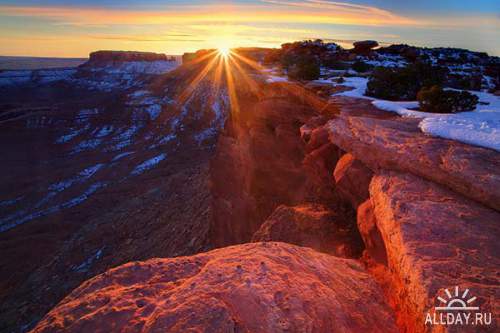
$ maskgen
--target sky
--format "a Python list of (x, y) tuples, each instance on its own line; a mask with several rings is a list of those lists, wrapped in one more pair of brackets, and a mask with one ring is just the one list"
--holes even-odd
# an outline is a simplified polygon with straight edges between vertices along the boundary
[(179, 54), (205, 48), (252, 46), (277, 47), (283, 43), (298, 40), (318, 38), (335, 41), (346, 47), (353, 41), (371, 39), (384, 43), (405, 43), (411, 45), (433, 47), (440, 46), (465, 48), (500, 56), (500, 0), (474, 0), (470, 1), (426, 0), (402, 1), (398, 0), (344, 1), (312, 0), (230, 0), (209, 1), (151, 0), (136, 1), (126, 0), (51, 0), (47, 1), (23, 0), (0, 0), (0, 55), (24, 56), (71, 57), (86, 57), (91, 52), (97, 50), (132, 50)]

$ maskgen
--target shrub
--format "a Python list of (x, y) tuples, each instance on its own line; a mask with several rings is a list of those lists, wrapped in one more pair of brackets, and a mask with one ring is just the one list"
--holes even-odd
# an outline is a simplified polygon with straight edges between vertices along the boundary
[(389, 100), (415, 100), (419, 91), (425, 86), (442, 85), (446, 77), (447, 69), (441, 67), (437, 67), (422, 63), (415, 63), (403, 68), (389, 68), (377, 67), (373, 72), (368, 81), (366, 95)]
[(345, 70), (349, 69), (349, 63), (339, 60), (338, 57), (334, 56), (327, 56), (322, 59), (322, 65), (330, 69), (337, 70)]
[(306, 80), (317, 80), (320, 76), (320, 68), (319, 61), (313, 56), (302, 55), (296, 57), (289, 63), (287, 67), (288, 71), (288, 76), (293, 79)]
[(447, 82), (447, 86), (457, 89), (468, 90), (477, 90), (477, 91), (481, 90), (482, 84), (482, 75), (465, 75), (453, 74), (448, 76)]
[(466, 91), (460, 91), (444, 90), (439, 86), (436, 85), (429, 88), (424, 88), (420, 90), (417, 96), (421, 111), (433, 113), (453, 113), (474, 110), (478, 102), (478, 97)]
[(355, 71), (359, 73), (364, 73), (368, 71), (372, 68), (372, 66), (362, 61), (356, 61), (354, 64), (353, 62), (352, 69)]

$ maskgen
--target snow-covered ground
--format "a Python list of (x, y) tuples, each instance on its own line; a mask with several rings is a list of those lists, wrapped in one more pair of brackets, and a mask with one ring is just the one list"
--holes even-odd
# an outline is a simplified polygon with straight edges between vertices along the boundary
[(287, 82), (288, 80), (288, 78), (286, 77), (273, 75), (269, 75), (266, 80), (267, 83), (280, 82)]
[(111, 74), (162, 74), (167, 72), (175, 68), (180, 65), (180, 60), (174, 61), (165, 61), (130, 61), (126, 62), (109, 64), (104, 66), (94, 67), (91, 68), (91, 71), (100, 71), (105, 70)]
[[(381, 100), (366, 96), (364, 96), (368, 79), (359, 77), (347, 77), (342, 85), (354, 88), (353, 90), (337, 94), (337, 96), (345, 96), (349, 97), (369, 99), (375, 107), (385, 111), (394, 112), (402, 116), (408, 117), (423, 118), (418, 127), (425, 133), (435, 136), (454, 140), (470, 144), (489, 148), (500, 151), (500, 97), (485, 92), (469, 91), (479, 97), (480, 102), (474, 111), (451, 114), (444, 114), (428, 113), (412, 110), (418, 107), (418, 102), (398, 102)], [(321, 83), (325, 83), (324, 79)]]
[(161, 154), (149, 159), (138, 165), (135, 168), (131, 173), (131, 175), (138, 175), (149, 169), (153, 168), (154, 166), (166, 158), (166, 155), (167, 154), (163, 153)]

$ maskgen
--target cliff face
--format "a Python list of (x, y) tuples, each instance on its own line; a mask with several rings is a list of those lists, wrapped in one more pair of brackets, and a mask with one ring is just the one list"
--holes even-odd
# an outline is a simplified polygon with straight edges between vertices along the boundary
[(217, 246), (223, 246), (250, 241), (254, 233), (278, 205), (294, 205), (306, 202), (325, 203), (334, 207), (337, 212), (343, 214), (343, 219), (351, 219), (354, 215), (350, 209), (337, 199), (333, 184), (330, 180), (330, 174), (339, 156), (339, 151), (329, 143), (326, 136), (321, 137), (321, 133), (315, 133), (310, 146), (300, 137), (300, 127), (307, 122), (325, 122), (326, 117), (337, 112), (335, 107), (323, 104), (309, 91), (295, 84), (274, 83), (262, 87), (263, 94), (259, 99), (241, 107), (244, 112), (237, 118), (229, 121), (217, 144), (217, 151), (211, 163), (211, 177), (214, 217), (211, 228), (212, 241)]

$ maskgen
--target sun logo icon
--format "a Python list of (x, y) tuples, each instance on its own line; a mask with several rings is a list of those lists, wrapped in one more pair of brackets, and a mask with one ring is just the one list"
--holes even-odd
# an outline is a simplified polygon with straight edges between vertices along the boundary
[(445, 294), (446, 292), (447, 299), (443, 298), (439, 296), (437, 297), (440, 302), (445, 304), (445, 306), (435, 307), (436, 311), (450, 311), (457, 310), (461, 311), (468, 310), (477, 310), (480, 308), (476, 306), (469, 306), (476, 300), (476, 296), (467, 299), (468, 292), (469, 294), (469, 289), (466, 289), (460, 297), (459, 292), (459, 287), (455, 285), (454, 291), (453, 297), (448, 289), (445, 289)]

